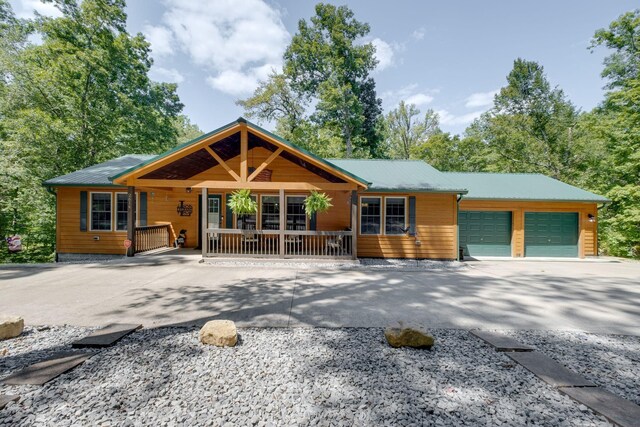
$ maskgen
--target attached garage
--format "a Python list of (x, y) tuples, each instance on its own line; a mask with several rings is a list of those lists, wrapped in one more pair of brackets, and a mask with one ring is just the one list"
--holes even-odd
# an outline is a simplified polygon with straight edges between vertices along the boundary
[(511, 247), (512, 223), (512, 215), (511, 211), (459, 211), (458, 217), (459, 231), (459, 242), (465, 256), (489, 256), (510, 257), (512, 252)]
[(524, 225), (525, 250), (524, 253), (525, 257), (579, 257), (579, 216), (578, 212), (525, 212)]
[(516, 173), (469, 173), (447, 172), (446, 176), (455, 184), (467, 188), (468, 193), (460, 197), (458, 203), (458, 213), (459, 245), (467, 256), (556, 257), (585, 257), (598, 256), (597, 231), (598, 206), (610, 202), (603, 197), (540, 174)]

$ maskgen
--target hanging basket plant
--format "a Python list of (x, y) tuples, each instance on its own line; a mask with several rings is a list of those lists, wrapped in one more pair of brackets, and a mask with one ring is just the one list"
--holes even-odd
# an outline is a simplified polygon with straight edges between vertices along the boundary
[(232, 212), (238, 216), (243, 215), (247, 215), (256, 214), (258, 205), (251, 197), (249, 189), (241, 189), (233, 192), (230, 197), (228, 201), (228, 205)]
[(316, 191), (312, 191), (309, 196), (306, 197), (304, 201), (305, 207), (305, 211), (308, 217), (310, 217), (315, 213), (319, 213), (326, 212), (329, 208), (333, 206), (331, 203), (331, 198), (325, 193), (320, 193)]

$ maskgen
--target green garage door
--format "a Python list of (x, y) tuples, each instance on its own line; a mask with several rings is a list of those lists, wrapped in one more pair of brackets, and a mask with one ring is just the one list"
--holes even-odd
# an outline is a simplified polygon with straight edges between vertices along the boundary
[(465, 256), (500, 256), (511, 257), (511, 243), (512, 215), (510, 211), (460, 211), (458, 215), (460, 247), (463, 247)]
[(538, 212), (525, 212), (525, 257), (578, 257), (578, 213)]

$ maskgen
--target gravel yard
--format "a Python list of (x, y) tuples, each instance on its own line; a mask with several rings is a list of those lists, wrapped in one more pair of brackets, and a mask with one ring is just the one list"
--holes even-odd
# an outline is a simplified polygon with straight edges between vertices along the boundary
[[(553, 389), (512, 361), (462, 330), (442, 329), (431, 330), (437, 341), (433, 351), (389, 348), (384, 341), (382, 330), (376, 328), (310, 329), (239, 329), (240, 341), (238, 347), (221, 349), (199, 345), (196, 328), (162, 328), (137, 331), (112, 347), (101, 351), (82, 365), (42, 387), (0, 385), (0, 393), (22, 395), (18, 404), (10, 403), (0, 414), (0, 425), (210, 425), (431, 425), (523, 425), (527, 424), (581, 426), (608, 425), (607, 421)], [(580, 334), (531, 332), (516, 336), (537, 345), (545, 338), (545, 348), (551, 349), (551, 341), (561, 355), (571, 355), (574, 370), (586, 365), (598, 383), (605, 386), (615, 383), (613, 391), (637, 389), (637, 363), (630, 359), (640, 354), (640, 338), (608, 336), (588, 337), (594, 345), (605, 344), (596, 357), (578, 362), (584, 339)], [(90, 331), (82, 328), (60, 327), (56, 328), (27, 328), (24, 337), (1, 342), (0, 377), (41, 359)], [(559, 337), (567, 344), (562, 348)]]

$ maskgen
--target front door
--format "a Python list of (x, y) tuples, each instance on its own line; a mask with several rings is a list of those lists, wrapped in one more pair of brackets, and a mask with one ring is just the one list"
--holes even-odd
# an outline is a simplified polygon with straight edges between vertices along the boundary
[(207, 212), (207, 228), (221, 228), (221, 195), (208, 195)]

